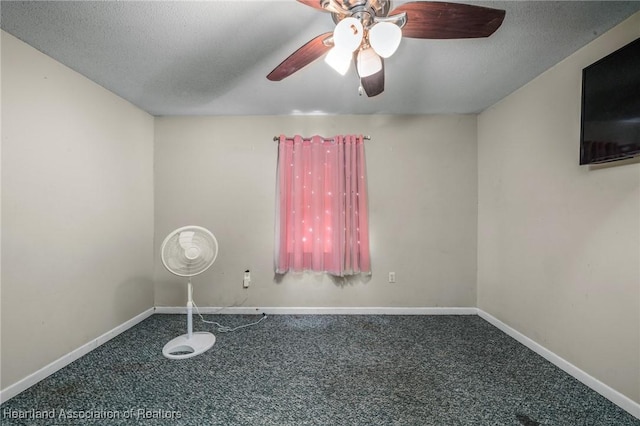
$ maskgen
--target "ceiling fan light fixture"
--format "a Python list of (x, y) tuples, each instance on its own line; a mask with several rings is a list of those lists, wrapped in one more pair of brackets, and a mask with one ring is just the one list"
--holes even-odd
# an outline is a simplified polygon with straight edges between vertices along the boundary
[(341, 75), (345, 75), (349, 68), (351, 63), (352, 57), (352, 52), (348, 50), (341, 48), (335, 45), (327, 54), (325, 57), (325, 62)]
[(367, 48), (359, 51), (357, 57), (357, 67), (358, 73), (361, 78), (368, 77), (379, 72), (382, 68), (382, 62), (380, 58), (376, 52), (371, 48)]
[(341, 20), (336, 26), (333, 33), (334, 43), (335, 46), (348, 51), (353, 52), (361, 45), (364, 32), (363, 24), (356, 18), (352, 17), (348, 17)]
[(399, 47), (402, 37), (402, 31), (400, 27), (393, 23), (389, 22), (379, 22), (369, 29), (369, 43), (378, 55), (384, 58), (388, 58), (394, 54)]

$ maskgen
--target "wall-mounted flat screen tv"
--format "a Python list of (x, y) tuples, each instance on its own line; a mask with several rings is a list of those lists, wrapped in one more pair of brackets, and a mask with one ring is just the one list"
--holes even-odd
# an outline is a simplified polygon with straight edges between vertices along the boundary
[(593, 64), (583, 69), (582, 80), (581, 141), (580, 148), (580, 164), (602, 163), (640, 156), (640, 38), (639, 38)]

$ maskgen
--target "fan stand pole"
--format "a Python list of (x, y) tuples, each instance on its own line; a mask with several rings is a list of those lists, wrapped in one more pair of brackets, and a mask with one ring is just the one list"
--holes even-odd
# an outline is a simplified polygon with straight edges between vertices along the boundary
[(188, 339), (191, 339), (193, 335), (193, 321), (192, 317), (193, 305), (193, 287), (191, 282), (191, 278), (189, 278), (188, 283), (188, 289), (187, 312), (187, 329)]

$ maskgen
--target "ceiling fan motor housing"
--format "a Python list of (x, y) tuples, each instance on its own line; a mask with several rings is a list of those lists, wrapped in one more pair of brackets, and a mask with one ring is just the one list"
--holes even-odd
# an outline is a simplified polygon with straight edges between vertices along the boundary
[(388, 15), (391, 5), (391, 0), (322, 0), (322, 7), (331, 10), (335, 9), (330, 6), (337, 5), (339, 12), (332, 12), (332, 18), (336, 24), (343, 19), (347, 17), (354, 17), (360, 20), (364, 27), (367, 28), (374, 24), (374, 17), (384, 17)]

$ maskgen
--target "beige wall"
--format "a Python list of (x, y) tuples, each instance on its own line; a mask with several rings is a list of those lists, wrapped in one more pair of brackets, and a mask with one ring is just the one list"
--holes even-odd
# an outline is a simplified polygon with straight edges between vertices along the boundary
[(153, 306), (153, 118), (97, 85), (2, 31), (2, 299), (1, 303), (2, 379), (2, 389)]
[(640, 403), (640, 163), (599, 169), (578, 165), (580, 125), (581, 69), (640, 36), (640, 12), (569, 57), (480, 115), (478, 119), (479, 173), (478, 306), (635, 401)]
[[(157, 118), (155, 130), (155, 200), (156, 252), (167, 233), (181, 225), (198, 224), (213, 230), (220, 242), (220, 254), (213, 268), (194, 280), (196, 303), (202, 306), (226, 306), (230, 305), (288, 307), (430, 307), (437, 306), (456, 307), (475, 306), (476, 297), (477, 183), (476, 116), (276, 116), (272, 117), (221, 117)], [(273, 264), (275, 181), (277, 147), (271, 138), (279, 133), (329, 136), (341, 133), (365, 133), (373, 138), (366, 143), (370, 213), (370, 230), (373, 274), (370, 280), (333, 281), (320, 275), (288, 275), (280, 282), (274, 281)], [(156, 263), (156, 306), (183, 306), (185, 295), (184, 281), (172, 276)], [(253, 282), (248, 291), (242, 288), (242, 272), (251, 269)], [(388, 271), (397, 272), (397, 284), (388, 284)]]

